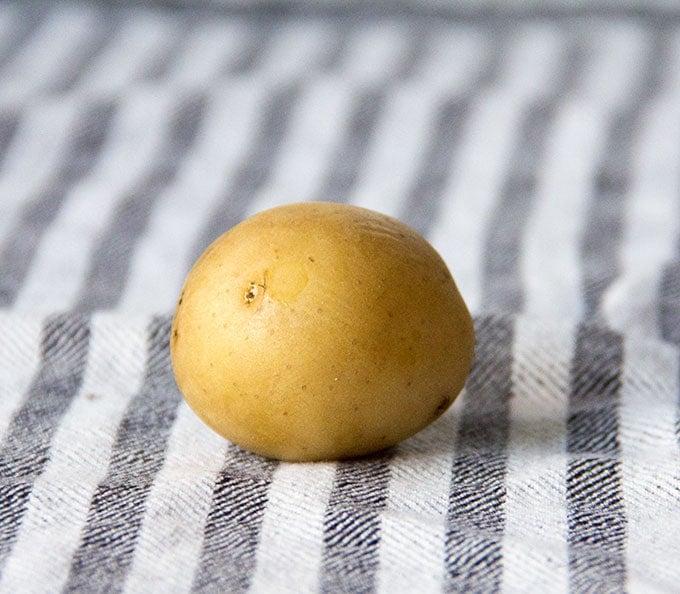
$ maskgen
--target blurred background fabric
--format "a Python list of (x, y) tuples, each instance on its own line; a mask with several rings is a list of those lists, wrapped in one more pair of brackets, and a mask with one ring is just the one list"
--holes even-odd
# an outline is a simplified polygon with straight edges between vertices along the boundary
[[(411, 592), (671, 593), (680, 591), (680, 5), (671, 0), (534, 0), (393, 0), (372, 3), (349, 0), (73, 2), (0, 1), (0, 593), (51, 592)], [(213, 434), (186, 408), (173, 381), (168, 352), (169, 323), (184, 277), (195, 258), (218, 235), (251, 214), (276, 205), (305, 200), (348, 202), (395, 216), (424, 234), (444, 257), (475, 317), (478, 354), (465, 390), (447, 413), (421, 433), (386, 452), (360, 460), (311, 464), (281, 463), (246, 453)]]

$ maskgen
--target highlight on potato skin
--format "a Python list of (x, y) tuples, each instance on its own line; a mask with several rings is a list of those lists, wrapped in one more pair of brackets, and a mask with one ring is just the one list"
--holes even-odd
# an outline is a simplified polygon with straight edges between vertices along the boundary
[(393, 218), (360, 207), (326, 202), (307, 202), (278, 207), (252, 216), (217, 238), (194, 264), (185, 282), (173, 320), (170, 341), (172, 363), (176, 381), (187, 403), (208, 426), (233, 443), (265, 457), (295, 461), (333, 460), (364, 455), (387, 448), (418, 432), (446, 411), (463, 387), (474, 355), (474, 332), (471, 316), (443, 259), (419, 233)]

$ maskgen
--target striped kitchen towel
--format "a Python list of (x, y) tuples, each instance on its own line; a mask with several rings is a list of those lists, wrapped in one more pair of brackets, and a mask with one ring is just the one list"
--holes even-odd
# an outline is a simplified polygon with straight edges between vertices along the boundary
[[(107, 592), (437, 593), (441, 592), (680, 593), (680, 6), (670, 2), (513, 1), (509, 3), (431, 0), (380, 3), (279, 1), (250, 4), (235, 1), (93, 2), (25, 0), (0, 2), (0, 593)], [(361, 460), (307, 464), (280, 463), (244, 452), (210, 432), (184, 404), (174, 383), (168, 355), (169, 322), (184, 277), (195, 258), (216, 236), (249, 215), (275, 205), (304, 200), (348, 202), (394, 215), (423, 233), (445, 258), (475, 316), (478, 352), (464, 392), (449, 411), (427, 429), (390, 450)]]

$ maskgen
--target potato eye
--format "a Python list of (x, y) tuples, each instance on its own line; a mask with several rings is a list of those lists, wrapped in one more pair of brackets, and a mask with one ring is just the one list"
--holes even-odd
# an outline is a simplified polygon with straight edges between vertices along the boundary
[(259, 284), (251, 282), (249, 285), (247, 290), (244, 296), (244, 302), (249, 304), (253, 302), (256, 298), (259, 292)]

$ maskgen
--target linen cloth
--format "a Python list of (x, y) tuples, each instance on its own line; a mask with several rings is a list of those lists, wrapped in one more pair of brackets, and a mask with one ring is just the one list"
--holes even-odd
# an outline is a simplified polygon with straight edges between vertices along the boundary
[[(306, 3), (292, 1), (249, 5), (241, 2), (0, 2), (0, 592), (613, 592), (680, 592), (680, 258), (680, 7), (674, 2), (466, 2)], [(274, 205), (303, 200), (328, 200), (362, 205), (398, 217), (424, 234), (445, 258), (476, 319), (476, 361), (464, 392), (444, 416), (419, 434), (386, 452), (360, 460), (311, 464), (278, 463), (244, 452), (213, 434), (187, 409), (174, 383), (168, 355), (169, 323), (184, 276), (209, 241), (246, 216)]]

